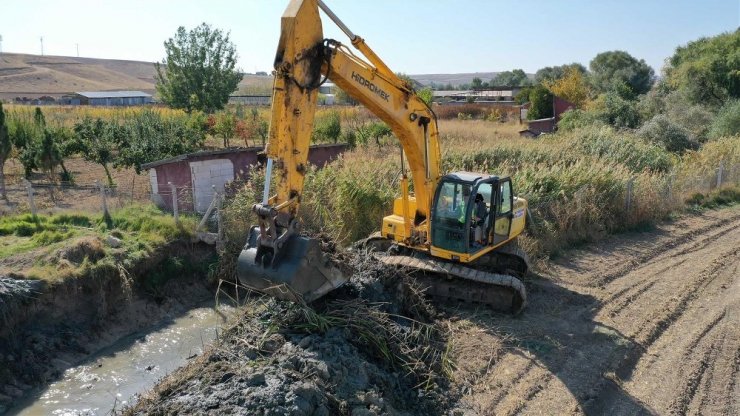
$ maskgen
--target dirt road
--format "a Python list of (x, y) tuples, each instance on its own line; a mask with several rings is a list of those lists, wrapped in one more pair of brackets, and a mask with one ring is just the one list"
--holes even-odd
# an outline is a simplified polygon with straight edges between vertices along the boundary
[(740, 206), (688, 216), (648, 232), (626, 234), (585, 249), (570, 252), (547, 272), (529, 282), (530, 304), (524, 313), (517, 317), (457, 311), (450, 323), (454, 333), (457, 368), (453, 376), (466, 392), (460, 407), (465, 415), (550, 414), (688, 414), (721, 415), (740, 414)]

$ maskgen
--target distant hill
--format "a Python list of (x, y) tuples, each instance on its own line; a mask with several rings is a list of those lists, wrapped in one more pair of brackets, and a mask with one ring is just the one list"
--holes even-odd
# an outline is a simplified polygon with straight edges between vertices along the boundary
[[(44, 56), (24, 54), (2, 53), (0, 57), (0, 99), (9, 100), (19, 97), (35, 98), (45, 95), (57, 97), (70, 92), (83, 91), (137, 90), (155, 94), (155, 69), (153, 63), (140, 61), (54, 56)], [(442, 74), (427, 74), (409, 75), (424, 86), (431, 83), (459, 85), (469, 83), (476, 77), (489, 82), (498, 72), (479, 72), (477, 73)], [(258, 75), (246, 74), (239, 85), (238, 94), (270, 94), (273, 78), (269, 75)]]
[[(4, 53), (0, 55), (0, 99), (9, 100), (19, 97), (35, 98), (44, 95), (57, 97), (70, 92), (83, 91), (137, 90), (155, 94), (155, 69), (153, 63), (138, 61), (56, 56), (44, 56), (23, 54)], [(239, 94), (268, 93), (272, 89), (272, 76), (245, 75), (239, 86)]]

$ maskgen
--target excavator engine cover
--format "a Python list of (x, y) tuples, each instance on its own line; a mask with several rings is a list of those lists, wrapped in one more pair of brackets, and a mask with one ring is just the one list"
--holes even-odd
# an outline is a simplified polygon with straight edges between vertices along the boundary
[(264, 247), (260, 253), (259, 240), (260, 231), (258, 226), (252, 226), (246, 246), (238, 257), (237, 274), (239, 283), (254, 290), (285, 300), (311, 302), (345, 283), (348, 279), (333, 265), (328, 257), (321, 249), (320, 244), (317, 240), (296, 235), (289, 237), (281, 251), (281, 257), (273, 261), (273, 252), (267, 251)]

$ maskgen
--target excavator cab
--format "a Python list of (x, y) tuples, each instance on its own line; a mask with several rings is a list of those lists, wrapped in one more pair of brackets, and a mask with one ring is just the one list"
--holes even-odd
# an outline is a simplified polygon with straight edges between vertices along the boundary
[(513, 194), (510, 179), (483, 174), (464, 172), (456, 172), (444, 176), (439, 182), (433, 199), (431, 229), (431, 247), (445, 258), (464, 261), (486, 248), (498, 245), (510, 239), (512, 220)]

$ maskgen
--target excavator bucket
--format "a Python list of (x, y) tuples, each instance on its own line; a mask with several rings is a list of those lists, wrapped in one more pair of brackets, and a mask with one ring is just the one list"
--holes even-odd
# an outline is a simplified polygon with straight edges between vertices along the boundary
[(259, 227), (255, 226), (250, 231), (249, 238), (245, 247), (238, 258), (237, 273), (239, 283), (247, 287), (280, 299), (295, 301), (311, 302), (340, 286), (348, 280), (321, 249), (320, 244), (317, 240), (296, 235), (289, 238), (280, 252), (280, 258), (273, 259), (273, 253), (260, 251), (258, 238), (260, 234)]

